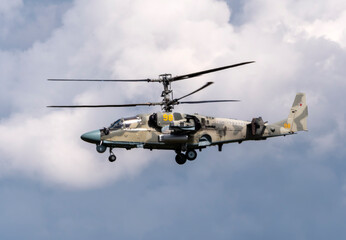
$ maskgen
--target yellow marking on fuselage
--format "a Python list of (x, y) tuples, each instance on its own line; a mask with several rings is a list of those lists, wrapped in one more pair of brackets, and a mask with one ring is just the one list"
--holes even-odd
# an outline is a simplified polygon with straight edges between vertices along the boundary
[(173, 121), (173, 115), (171, 114), (167, 115), (169, 114), (163, 114), (163, 120), (166, 121)]

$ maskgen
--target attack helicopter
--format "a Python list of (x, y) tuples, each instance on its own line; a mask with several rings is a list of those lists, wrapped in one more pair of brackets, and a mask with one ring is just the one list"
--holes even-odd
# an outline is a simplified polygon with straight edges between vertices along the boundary
[(52, 108), (109, 108), (126, 107), (149, 106), (161, 106), (161, 111), (147, 114), (139, 114), (135, 116), (121, 118), (113, 122), (110, 126), (85, 133), (80, 138), (88, 143), (95, 144), (97, 152), (104, 153), (109, 148), (109, 161), (113, 162), (117, 159), (113, 151), (114, 148), (124, 148), (128, 150), (135, 148), (166, 150), (173, 150), (176, 154), (175, 161), (182, 166), (187, 160), (193, 161), (197, 158), (197, 150), (201, 151), (205, 148), (211, 146), (217, 146), (220, 152), (224, 144), (231, 143), (239, 143), (250, 140), (265, 140), (272, 137), (284, 136), (294, 134), (298, 131), (307, 131), (307, 126), (308, 108), (306, 102), (306, 95), (303, 93), (297, 93), (287, 119), (271, 124), (265, 123), (261, 117), (252, 118), (252, 120), (248, 121), (225, 118), (220, 118), (195, 114), (188, 114), (173, 111), (175, 105), (182, 104), (196, 104), (230, 102), (237, 102), (240, 100), (213, 100), (191, 101), (183, 101), (181, 100), (210, 86), (214, 82), (208, 82), (204, 85), (196, 90), (179, 98), (173, 98), (172, 82), (185, 80), (210, 73), (253, 63), (255, 61), (249, 61), (230, 65), (173, 77), (172, 74), (162, 74), (156, 79), (127, 79), (123, 80), (103, 79), (48, 79), (48, 81), (72, 82), (146, 82), (150, 83), (154, 82), (163, 84), (163, 90), (161, 94), (162, 101), (156, 102), (104, 105), (60, 105), (46, 106)]

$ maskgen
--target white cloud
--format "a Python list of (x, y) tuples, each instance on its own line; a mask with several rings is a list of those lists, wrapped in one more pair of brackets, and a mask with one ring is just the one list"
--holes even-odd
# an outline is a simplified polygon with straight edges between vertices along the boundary
[(344, 48), (346, 48), (346, 30), (344, 26), (344, 24), (346, 21), (346, 10), (339, 15), (341, 16), (338, 16), (334, 19), (323, 21), (319, 19), (315, 20), (314, 22), (303, 25), (301, 30), (307, 33), (308, 37), (314, 37), (316, 38), (323, 37), (329, 40), (333, 41), (337, 43)]
[[(83, 143), (78, 137), (85, 131), (104, 126), (119, 117), (149, 110), (118, 109), (96, 112), (92, 110), (50, 111), (43, 109), (45, 105), (82, 103), (120, 103), (157, 100), (161, 90), (160, 86), (128, 84), (87, 84), (47, 83), (44, 79), (65, 77), (82, 78), (138, 78), (155, 77), (161, 73), (169, 72), (176, 75), (249, 60), (257, 60), (254, 64), (175, 84), (175, 96), (182, 95), (197, 88), (208, 80), (215, 80), (216, 84), (208, 90), (195, 95), (190, 99), (241, 98), (242, 104), (215, 106), (210, 105), (177, 107), (184, 112), (198, 112), (211, 115), (249, 119), (261, 115), (267, 120), (274, 121), (286, 117), (296, 91), (307, 91), (311, 115), (309, 137), (319, 136), (323, 124), (337, 115), (329, 109), (345, 109), (343, 101), (336, 101), (343, 94), (344, 82), (340, 81), (346, 56), (344, 48), (344, 36), (345, 28), (342, 24), (345, 14), (345, 9), (324, 6), (324, 15), (320, 18), (321, 8), (311, 10), (310, 5), (298, 4), (293, 1), (248, 1), (244, 6), (244, 23), (236, 27), (229, 23), (230, 12), (225, 2), (212, 0), (190, 1), (115, 1), (105, 0), (100, 1), (76, 1), (63, 17), (61, 27), (51, 31), (51, 37), (45, 41), (34, 43), (30, 49), (23, 51), (4, 50), (0, 52), (1, 76), (1, 98), (2, 118), (0, 129), (3, 137), (0, 144), (1, 161), (6, 167), (1, 174), (10, 175), (18, 173), (67, 186), (86, 187), (114, 180), (140, 170), (154, 157), (161, 156), (139, 150), (128, 151), (113, 169), (99, 160), (107, 157), (95, 154), (94, 146)], [(333, 150), (332, 143), (340, 140), (341, 135), (330, 134), (328, 138), (317, 138), (320, 145), (324, 145), (327, 152)], [(332, 107), (328, 101), (320, 103), (318, 99), (329, 99), (331, 94), (335, 103)], [(337, 5), (343, 7), (342, 2), (334, 1)], [(131, 162), (128, 158), (137, 158)]]
[(332, 1), (292, 1), (294, 0), (280, 1), (263, 0), (261, 1), (251, 1), (245, 6), (247, 17), (256, 20), (256, 24), (267, 31), (281, 33), (285, 35), (285, 41), (298, 41), (303, 38), (307, 39), (312, 38), (317, 38), (321, 37), (338, 43), (341, 47), (345, 48), (346, 40), (345, 36), (346, 32), (344, 24), (346, 15), (346, 5), (345, 1), (336, 0)]
[[(5, 137), (0, 140), (2, 161), (3, 166), (2, 170), (2, 174), (10, 176), (19, 172), (27, 176), (44, 180), (49, 182), (52, 181), (68, 188), (73, 187), (87, 188), (99, 185), (118, 178), (125, 175), (132, 175), (138, 168), (147, 164), (149, 160), (147, 156), (141, 156), (137, 151), (131, 158), (128, 154), (123, 152), (119, 155), (125, 159), (120, 159), (116, 167), (112, 167), (106, 159), (108, 158), (107, 154), (100, 155), (89, 150), (95, 148), (81, 141), (78, 137), (85, 131), (86, 121), (84, 121), (92, 116), (84, 111), (57, 111), (47, 114), (42, 117), (32, 117), (20, 114), (14, 116), (8, 121), (1, 122), (0, 130)], [(136, 157), (141, 161), (133, 161), (130, 159)]]

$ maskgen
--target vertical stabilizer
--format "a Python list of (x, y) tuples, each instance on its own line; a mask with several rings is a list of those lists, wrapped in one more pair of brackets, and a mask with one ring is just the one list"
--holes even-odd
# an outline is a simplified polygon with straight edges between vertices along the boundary
[(294, 101), (289, 114), (287, 121), (288, 122), (284, 124), (284, 127), (289, 129), (293, 132), (300, 131), (308, 131), (307, 126), (308, 108), (306, 102), (306, 97), (305, 93), (297, 93)]

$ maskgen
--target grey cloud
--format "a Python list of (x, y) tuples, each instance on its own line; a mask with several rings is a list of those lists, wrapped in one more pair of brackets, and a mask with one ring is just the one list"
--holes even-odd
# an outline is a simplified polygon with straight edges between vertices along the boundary
[(63, 15), (70, 6), (72, 1), (68, 0), (60, 1), (58, 3), (55, 1), (45, 1), (26, 0), (22, 1), (4, 1), (3, 11), (0, 15), (0, 20), (2, 23), (0, 27), (1, 36), (0, 39), (0, 49), (5, 50), (22, 50), (30, 48), (36, 41), (44, 41), (49, 38), (52, 33), (52, 30), (62, 25), (61, 19)]
[[(169, 239), (198, 237), (199, 238), (213, 237), (218, 239), (243, 238), (247, 239), (258, 238), (276, 239), (279, 235), (282, 239), (309, 238), (323, 239), (327, 236), (345, 236), (345, 231), (342, 224), (345, 220), (344, 201), (345, 193), (340, 190), (340, 182), (343, 178), (342, 170), (335, 172), (334, 168), (346, 167), (341, 158), (334, 158), (328, 164), (307, 159), (296, 154), (283, 159), (260, 156), (250, 159), (242, 150), (254, 147), (254, 144), (231, 147), (234, 152), (231, 160), (226, 152), (217, 153), (215, 149), (206, 152), (213, 155), (217, 158), (203, 158), (183, 168), (170, 161), (161, 161), (141, 171), (135, 179), (124, 179), (119, 183), (92, 190), (76, 191), (67, 191), (43, 187), (37, 184), (12, 181), (2, 182), (2, 204), (0, 208), (8, 220), (0, 225), (5, 228), (1, 236), (16, 238), (21, 237), (23, 232), (38, 239), (49, 238), (55, 239), (62, 238), (68, 239), (77, 238), (92, 239), (96, 236), (103, 238), (112, 237), (127, 239), (149, 238), (154, 239)], [(22, 231), (14, 231), (12, 226), (14, 222), (19, 226), (23, 226)]]

